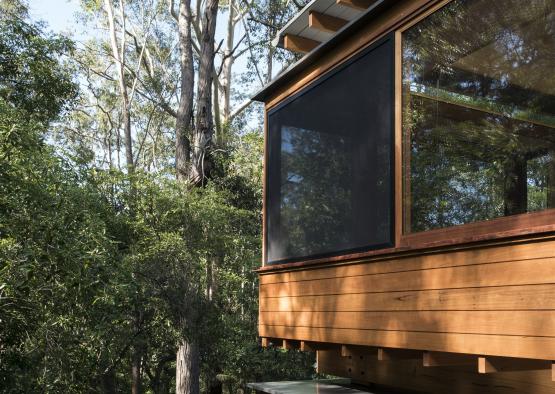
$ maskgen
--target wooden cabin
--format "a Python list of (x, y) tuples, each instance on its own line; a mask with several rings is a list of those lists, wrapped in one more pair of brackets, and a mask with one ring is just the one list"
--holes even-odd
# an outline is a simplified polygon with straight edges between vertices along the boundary
[(318, 371), (359, 381), (437, 393), (555, 393), (555, 149), (555, 0), (313, 0), (280, 31), (275, 44), (304, 55), (257, 94), (254, 99), (265, 103), (264, 265), (259, 269), (260, 289), (259, 334), (264, 344), (317, 352)]

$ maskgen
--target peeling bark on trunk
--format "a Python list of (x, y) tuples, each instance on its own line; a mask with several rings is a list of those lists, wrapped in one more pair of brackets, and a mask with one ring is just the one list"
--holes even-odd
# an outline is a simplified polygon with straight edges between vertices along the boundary
[(178, 180), (187, 180), (190, 169), (190, 134), (192, 123), (194, 92), (194, 70), (191, 31), (192, 20), (191, 5), (191, 0), (181, 0), (179, 5), (178, 24), (178, 30), (180, 53), (180, 70), (181, 74), (180, 95), (180, 100), (176, 120), (176, 176)]
[(195, 131), (193, 133), (191, 155), (191, 167), (189, 177), (190, 182), (196, 185), (203, 185), (205, 178), (209, 175), (211, 167), (209, 156), (209, 150), (212, 143), (213, 135), (212, 102), (213, 65), (214, 59), (214, 39), (216, 26), (218, 6), (218, 0), (207, 0), (202, 20), (202, 30), (200, 46), (201, 50), (199, 62), (199, 69)]
[(200, 389), (199, 385), (200, 373), (200, 356), (198, 347), (196, 343), (183, 340), (179, 345), (176, 360), (176, 394), (199, 394)]

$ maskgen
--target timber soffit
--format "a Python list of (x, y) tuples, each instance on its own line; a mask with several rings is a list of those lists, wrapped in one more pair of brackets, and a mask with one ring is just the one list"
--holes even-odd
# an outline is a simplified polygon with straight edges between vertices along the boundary
[[(299, 60), (284, 71), (251, 97), (255, 101), (264, 101), (282, 86), (292, 80), (303, 71), (320, 59), (323, 55), (339, 45), (342, 41), (371, 20), (375, 18), (398, 0), (312, 0), (290, 21), (280, 30), (272, 44), (283, 48), (287, 43), (288, 38), (301, 41), (302, 44), (309, 45), (314, 42), (313, 48)], [(321, 28), (311, 28), (312, 17), (319, 17), (326, 18), (326, 21), (336, 26), (343, 25), (334, 33)], [(367, 2), (367, 7), (360, 6)], [(347, 7), (347, 3), (352, 4)]]

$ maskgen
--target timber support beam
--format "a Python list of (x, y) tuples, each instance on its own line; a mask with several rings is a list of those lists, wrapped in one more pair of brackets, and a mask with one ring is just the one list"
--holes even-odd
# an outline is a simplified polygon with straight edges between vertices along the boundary
[(322, 44), (318, 41), (317, 41), (303, 37), (289, 34), (284, 35), (283, 48), (288, 50), (302, 53), (306, 53), (311, 51), (319, 45)]
[(282, 348), (288, 350), (295, 350), (300, 348), (300, 341), (296, 340), (283, 339), (282, 344)]
[(377, 352), (377, 348), (369, 347), (365, 346), (345, 345), (341, 345), (341, 356), (344, 357), (351, 357), (349, 358), (355, 357), (362, 358), (365, 356), (369, 356), (376, 357)]
[(318, 30), (325, 32), (334, 33), (339, 30), (348, 23), (348, 21), (340, 18), (328, 15), (315, 11), (310, 11), (309, 16), (309, 27)]
[(330, 350), (338, 347), (338, 345), (331, 344), (327, 343), (323, 343), (306, 341), (301, 341), (300, 344), (300, 350), (304, 352), (313, 352), (325, 350)]
[(434, 352), (428, 351), (423, 353), (423, 367), (432, 367), (455, 366), (471, 366), (476, 365), (477, 361), (477, 356), (466, 354), (449, 353), (441, 352)]
[(488, 357), (480, 356), (478, 359), (478, 372), (482, 374), (486, 374), (499, 372), (516, 371), (540, 370), (547, 369), (551, 369), (553, 374), (553, 362), (544, 360), (522, 359), (518, 358), (496, 357)]
[(379, 348), (377, 354), (378, 361), (384, 361), (407, 360), (422, 359), (422, 351), (405, 349), (387, 348)]

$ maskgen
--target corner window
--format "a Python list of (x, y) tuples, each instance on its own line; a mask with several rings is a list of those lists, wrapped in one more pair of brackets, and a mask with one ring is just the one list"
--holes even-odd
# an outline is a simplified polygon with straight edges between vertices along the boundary
[(392, 179), (393, 153), (393, 96), (394, 46), (391, 37), (373, 46), (268, 113), (266, 201), (266, 261), (270, 264), (280, 262), (343, 254), (354, 251), (390, 246), (392, 241), (393, 200)]
[(525, 3), (515, 0), (455, 0), (404, 32), (402, 36), (403, 98), (403, 169), (404, 233), (411, 233), (555, 208), (555, 0), (530, 0)]

